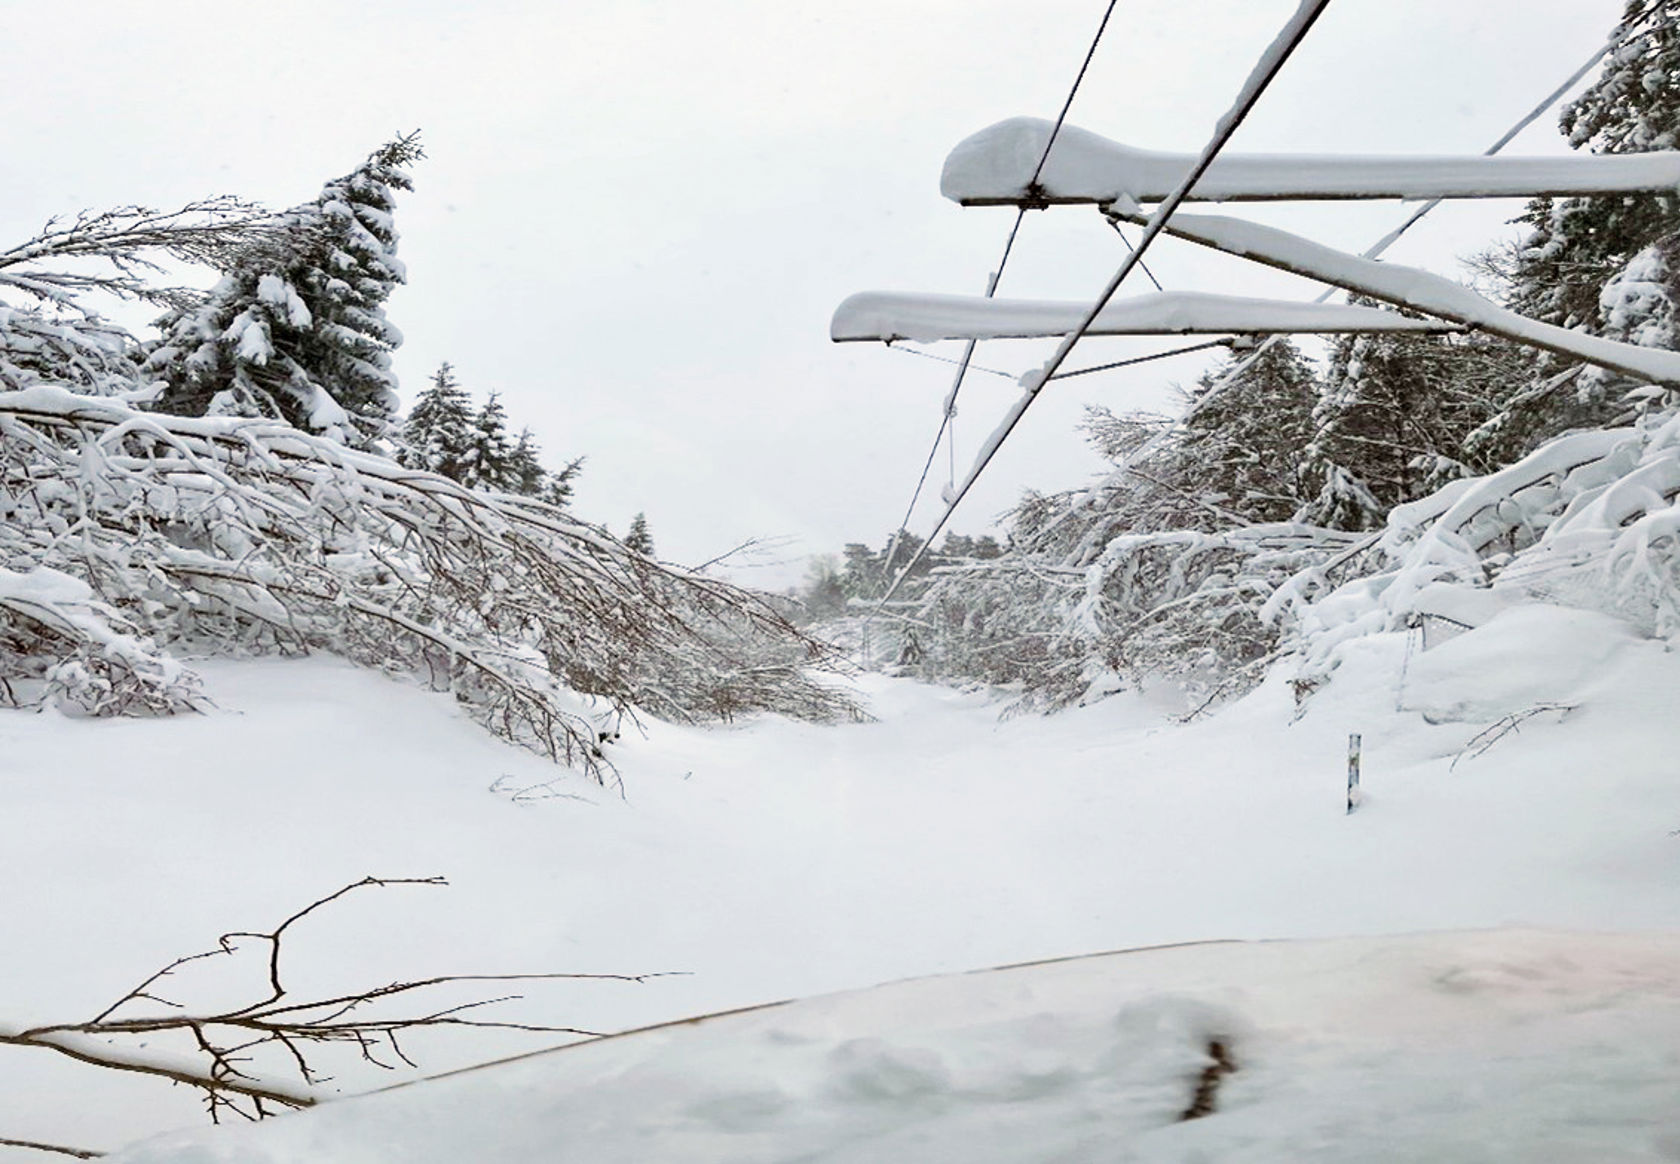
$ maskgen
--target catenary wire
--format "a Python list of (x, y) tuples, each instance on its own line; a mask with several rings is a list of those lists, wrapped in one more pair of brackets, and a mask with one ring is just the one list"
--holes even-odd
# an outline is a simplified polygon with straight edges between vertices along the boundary
[(1234, 341), (1228, 338), (1222, 338), (1160, 352), (1065, 372), (1059, 372), (1049, 378), (1058, 380), (1131, 366), (1218, 347), (1230, 347)]
[[(912, 348), (895, 346), (896, 341), (888, 341), (885, 346), (895, 352), (916, 356), (952, 365), (961, 366), (962, 360)], [(1018, 374), (970, 363), (969, 370), (998, 376), (1012, 380), (1018, 380)]]
[[(884, 557), (884, 568), (890, 569), (901, 535), (907, 528), (923, 490), (941, 442), (952, 428), (957, 400), (978, 342), (971, 338), (966, 344), (950, 389), (943, 403), (941, 420), (904, 516), (891, 535)], [(1101, 20), (1065, 99), (1028, 184), (1035, 188), (1119, 1), (1109, 0)], [(996, 268), (989, 277), (984, 298), (993, 298), (1018, 236), (1027, 208), (1024, 204), (1018, 210)], [(950, 450), (951, 475), (954, 480), (955, 450), (953, 437)]]

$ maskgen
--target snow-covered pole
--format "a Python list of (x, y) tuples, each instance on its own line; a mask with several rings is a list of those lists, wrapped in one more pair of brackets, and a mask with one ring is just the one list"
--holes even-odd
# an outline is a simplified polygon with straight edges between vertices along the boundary
[(1350, 733), (1348, 740), (1346, 814), (1352, 814), (1358, 806), (1361, 800), (1360, 785), (1360, 772), (1362, 737), (1360, 733)]
[(883, 608), (930, 546), (1040, 392), (1049, 381), (1152, 244), (1166, 228), (1169, 220), (1222, 150), (1326, 8), (1330, 0), (1303, 0), (1252, 70), (1234, 103), (1218, 121), (1213, 135), (1188, 173), (1148, 220), (1142, 235), (1075, 330), (1066, 336), (1043, 368), (1026, 378), (1024, 391), (995, 431), (984, 441), (974, 464), (961, 485), (947, 501), (946, 508), (920, 549), (900, 572), (876, 607)]

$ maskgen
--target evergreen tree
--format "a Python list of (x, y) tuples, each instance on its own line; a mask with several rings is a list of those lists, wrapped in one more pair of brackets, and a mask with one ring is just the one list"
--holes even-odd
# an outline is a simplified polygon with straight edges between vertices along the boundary
[(487, 403), (474, 413), (469, 395), (456, 381), (452, 365), (445, 361), (418, 399), (403, 425), (398, 460), (406, 466), (438, 473), (473, 487), (534, 497), (557, 506), (567, 506), (573, 493), (573, 482), (584, 462), (579, 457), (552, 474), (542, 466), (539, 447), (529, 427), (522, 428), (517, 439), (510, 444), (507, 437), (507, 417), (497, 394), (492, 393)]
[(584, 458), (579, 456), (570, 462), (558, 472), (547, 474), (536, 496), (550, 504), (560, 507), (569, 506), (573, 493), (573, 482), (583, 466)]
[(843, 549), (843, 567), (840, 574), (840, 580), (847, 597), (871, 597), (879, 594), (884, 585), (881, 578), (880, 562), (871, 547), (863, 543), (847, 543)]
[(1394, 505), (1415, 499), (1504, 451), (1517, 435), (1513, 430), (1490, 440), (1499, 415), (1522, 382), (1529, 356), (1513, 345), (1481, 336), (1430, 336), (1398, 334), (1346, 336), (1335, 344), (1324, 389), (1313, 413), (1315, 431), (1306, 452), (1306, 472), (1319, 491), (1300, 516), (1315, 523), (1341, 529), (1377, 528)]
[(841, 578), (838, 563), (832, 555), (812, 556), (809, 562), (805, 585), (799, 596), (808, 617), (816, 620), (840, 617), (847, 612), (847, 594)]
[(629, 549), (647, 558), (652, 558), (656, 556), (654, 543), (649, 530), (645, 514), (638, 512), (634, 517), (623, 543)]
[(510, 491), (527, 496), (538, 496), (542, 493), (547, 474), (540, 464), (538, 449), (530, 430), (527, 426), (521, 429), (518, 439), (509, 454), (508, 467), (510, 482)]
[(1312, 494), (1305, 452), (1313, 434), (1313, 413), (1317, 386), (1312, 366), (1291, 342), (1282, 340), (1266, 346), (1242, 376), (1205, 405), (1201, 403), (1204, 392), (1230, 372), (1241, 355), (1201, 377), (1193, 396), (1180, 453), (1194, 464), (1193, 477), (1210, 502), (1248, 520), (1264, 522), (1288, 520)]
[(243, 252), (202, 303), (170, 313), (159, 322), (165, 339), (150, 355), (148, 369), (169, 382), (159, 408), (173, 413), (269, 416), (358, 445), (382, 435), (399, 405), (389, 356), (403, 337), (385, 317), (384, 302), (405, 277), (392, 218), (396, 191), (413, 188), (404, 167), (423, 156), (416, 134), (388, 142), (348, 175), (327, 183), (317, 199), (286, 214), (282, 229)]
[[(1523, 219), (1532, 232), (1517, 256), (1513, 300), (1518, 310), (1556, 324), (1598, 330), (1602, 322), (1600, 290), (1639, 253), (1672, 237), (1680, 226), (1680, 194), (1665, 192), (1614, 197), (1539, 199), (1531, 203)], [(1680, 144), (1680, 0), (1628, 0), (1616, 34), (1622, 39), (1592, 86), (1562, 111), (1559, 124), (1573, 146), (1604, 154), (1673, 149)]]
[(469, 431), (460, 479), (467, 487), (502, 492), (515, 492), (518, 479), (514, 471), (513, 460), (514, 449), (507, 437), (506, 415), (497, 393), (492, 392), (474, 417)]
[[(894, 537), (889, 538), (879, 557), (879, 574), (885, 585), (889, 585), (914, 560), (924, 544), (924, 539), (909, 531), (901, 528)], [(931, 570), (933, 564), (925, 554), (920, 561), (916, 561), (905, 581), (922, 577)]]
[(434, 375), (430, 386), (420, 394), (403, 427), (399, 461), (407, 467), (422, 469), (459, 480), (464, 472), (472, 422), (469, 397), (454, 378), (452, 366), (445, 361)]

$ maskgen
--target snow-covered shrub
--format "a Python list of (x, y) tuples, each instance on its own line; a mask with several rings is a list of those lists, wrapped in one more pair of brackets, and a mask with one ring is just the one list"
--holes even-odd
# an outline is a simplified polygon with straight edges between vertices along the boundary
[(0, 567), (0, 706), (21, 707), (49, 704), (72, 714), (101, 715), (172, 714), (198, 708), (200, 701), (196, 680), (188, 670), (139, 634), (119, 612), (97, 599), (86, 583), (46, 566), (22, 572)]
[(1294, 603), (1303, 634), (1303, 669), (1308, 680), (1320, 679), (1335, 667), (1339, 645), (1354, 637), (1400, 629), (1432, 618), (1472, 626), (1506, 605), (1535, 600), (1611, 613), (1650, 635), (1672, 636), (1680, 625), (1680, 415), (1650, 416), (1630, 427), (1579, 432), (1554, 439), (1502, 471), (1453, 483), (1427, 498), (1394, 509), (1377, 544), (1377, 568), (1312, 602), (1302, 602), (1296, 586), (1284, 587), (1267, 612), (1275, 617)]
[(1176, 430), (1161, 418), (1090, 410), (1084, 427), (1096, 448), (1115, 464), (1108, 476), (1085, 490), (1027, 497), (1010, 518), (1010, 550), (1000, 558), (938, 571), (918, 615), (933, 631), (922, 673), (1013, 686), (1022, 694), (1018, 707), (1052, 709), (1126, 688), (1166, 679), (1205, 699), (1235, 694), (1257, 681), (1281, 641), (1283, 627), (1259, 616), (1276, 586), (1345, 549), (1356, 535), (1268, 518), (1305, 502), (1296, 462), (1304, 453), (1312, 399), (1309, 373), (1294, 350), (1286, 346), (1198, 421)]
[(1277, 588), (1305, 571), (1322, 565), (1355, 542), (1353, 534), (1275, 522), (1212, 532), (1185, 530), (1117, 535), (1082, 569), (1020, 553), (939, 578), (921, 613), (942, 628), (937, 665), (949, 673), (1020, 687), (1023, 707), (1054, 709), (1128, 687), (1166, 679), (1205, 699), (1239, 694), (1258, 681), (1281, 644), (1286, 628), (1262, 613)]
[(329, 649), (374, 666), (421, 675), (454, 691), (471, 713), (500, 734), (602, 776), (594, 715), (645, 710), (654, 715), (708, 720), (764, 709), (818, 720), (857, 714), (849, 698), (807, 676), (805, 667), (827, 661), (826, 647), (796, 632), (767, 600), (744, 590), (637, 556), (608, 534), (536, 498), (480, 492), (274, 421), (176, 417), (138, 412), (121, 402), (39, 385), (0, 396), (0, 565), (20, 577), (70, 576), (135, 629), (159, 642), (286, 651)]

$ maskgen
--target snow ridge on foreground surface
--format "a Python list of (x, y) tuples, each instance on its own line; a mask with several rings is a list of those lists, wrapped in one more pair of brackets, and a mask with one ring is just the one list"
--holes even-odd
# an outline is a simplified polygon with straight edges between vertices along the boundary
[[(113, 1164), (344, 1164), (373, 1160), (423, 1164), (523, 1164), (530, 1161), (806, 1161), (839, 1164), (915, 1161), (1015, 1164), (1025, 1161), (1673, 1160), (1680, 1156), (1680, 937), (1584, 936), (1522, 931), (1280, 943), (1225, 943), (1094, 956), (1052, 964), (909, 982), (641, 1032), (337, 1104), (265, 1125), (166, 1137), (113, 1156)], [(1218, 1080), (1215, 1115), (1184, 1122), (1217, 1041), (1235, 1070)]]

